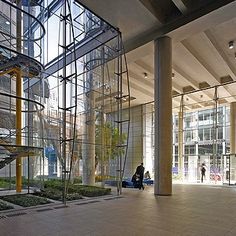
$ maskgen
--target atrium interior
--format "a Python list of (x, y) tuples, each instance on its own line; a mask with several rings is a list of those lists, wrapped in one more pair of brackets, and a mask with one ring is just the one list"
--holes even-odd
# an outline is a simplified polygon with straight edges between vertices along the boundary
[[(0, 210), (7, 219), (7, 209), (17, 209), (17, 197), (21, 208), (24, 200), (27, 206), (55, 203), (67, 207), (75, 201), (111, 194), (125, 203), (124, 196), (133, 196), (138, 203), (142, 200), (136, 196), (131, 179), (140, 163), (150, 172), (150, 182), (145, 182), (149, 200), (158, 196), (172, 197), (172, 188), (180, 195), (182, 184), (189, 192), (188, 185), (204, 189), (205, 185), (229, 188), (236, 185), (236, 14), (236, 2), (232, 0), (215, 1), (211, 0), (200, 1), (188, 0), (95, 0), (0, 0)], [(206, 169), (203, 175), (202, 166)], [(29, 202), (34, 198), (34, 203)]]

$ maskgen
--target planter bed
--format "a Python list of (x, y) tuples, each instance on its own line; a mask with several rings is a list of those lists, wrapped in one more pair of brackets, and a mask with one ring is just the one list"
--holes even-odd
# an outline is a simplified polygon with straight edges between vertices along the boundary
[[(101, 187), (84, 185), (76, 184), (70, 184), (68, 188), (68, 197), (74, 198), (73, 197), (73, 195), (79, 195), (87, 197), (95, 197), (100, 196), (107, 195), (111, 193), (111, 189), (109, 188), (105, 188)], [(47, 195), (41, 194), (38, 195), (42, 196), (56, 200), (61, 200), (62, 192), (64, 189), (64, 187), (61, 181), (55, 180), (48, 180), (50, 181), (45, 181), (44, 186), (45, 187), (43, 191), (40, 193), (44, 193)], [(70, 200), (76, 200), (76, 198), (72, 199)], [(53, 195), (56, 195), (54, 198)]]
[(13, 209), (15, 208), (11, 206), (6, 204), (6, 203), (0, 201), (0, 211), (12, 209)]
[(18, 194), (16, 195), (12, 195), (4, 196), (0, 197), (1, 200), (7, 201), (14, 204), (19, 205), (23, 207), (27, 207), (41, 205), (51, 203), (50, 201), (45, 198), (40, 197), (32, 195), (26, 194)]
[[(35, 192), (34, 195), (47, 198), (59, 201), (62, 201), (62, 191), (58, 190), (59, 189), (55, 189), (51, 187), (50, 188), (46, 188), (40, 192)], [(73, 200), (78, 200), (83, 198), (79, 193), (73, 192), (75, 193), (68, 193), (66, 197), (67, 202), (68, 201)]]

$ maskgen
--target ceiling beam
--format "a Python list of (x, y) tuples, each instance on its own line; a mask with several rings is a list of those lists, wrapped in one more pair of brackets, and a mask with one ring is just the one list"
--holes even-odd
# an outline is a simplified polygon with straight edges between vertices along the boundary
[(181, 80), (182, 79), (184, 80), (186, 84), (190, 85), (195, 89), (199, 89), (199, 85), (197, 81), (196, 81), (184, 72), (181, 68), (176, 65), (177, 64), (172, 63), (172, 67), (174, 71), (175, 72), (181, 76)]
[(172, 1), (176, 6), (182, 13), (182, 14), (186, 14), (188, 12), (188, 8), (187, 7), (184, 3), (183, 0), (172, 0)]
[[(148, 96), (153, 99), (150, 100), (153, 100), (154, 94), (154, 89), (152, 93), (149, 89), (146, 89), (141, 86), (140, 87), (140, 83), (138, 84), (132, 81), (136, 79), (132, 78), (132, 80), (130, 75), (130, 79), (129, 83), (131, 91), (131, 95), (134, 96), (135, 96), (135, 93), (132, 92), (133, 89), (135, 91), (136, 90), (142, 93), (146, 96)], [(127, 85), (126, 81), (123, 83)]]
[[(194, 89), (199, 90), (199, 83), (196, 81), (190, 76), (186, 74), (187, 73), (183, 71), (183, 70), (173, 63), (172, 66), (172, 67), (177, 74), (179, 74), (180, 77), (181, 75), (181, 79), (185, 80), (185, 83), (191, 85)], [(204, 94), (206, 98), (210, 100), (212, 99), (210, 95), (208, 93), (206, 89), (205, 91), (203, 91)]]
[[(135, 74), (135, 73), (131, 71), (129, 72), (130, 78), (130, 83), (131, 91), (133, 90), (131, 89), (137, 90), (142, 93), (151, 97), (152, 97), (152, 101), (154, 98), (154, 82), (153, 80), (149, 81), (147, 78), (146, 80), (144, 79), (140, 76)], [(174, 83), (172, 83), (172, 88), (178, 92), (181, 93), (183, 93), (183, 91), (181, 87)], [(174, 100), (173, 101), (178, 107), (179, 103)], [(148, 90), (143, 88), (145, 85), (149, 87)], [(135, 91), (133, 95), (135, 96)], [(141, 83), (141, 86), (138, 86), (140, 85)], [(136, 83), (137, 81), (138, 83)], [(136, 84), (140, 84), (138, 85)], [(142, 85), (143, 83), (143, 87)]]
[[(197, 104), (201, 107), (203, 107), (203, 105), (201, 99), (197, 98), (194, 94), (187, 94), (189, 95), (184, 95), (184, 97), (188, 99), (190, 102), (190, 100), (195, 101), (193, 102)], [(175, 82), (173, 78), (172, 80), (172, 86), (178, 93), (183, 94), (183, 88), (180, 87), (176, 82), (176, 80)], [(187, 104), (190, 105), (192, 104)]]
[(143, 60), (139, 59), (140, 60), (136, 60), (135, 63), (136, 65), (143, 69), (143, 72), (146, 72), (153, 75), (154, 74), (154, 70), (153, 67), (144, 62)]
[(181, 15), (181, 13), (177, 7), (173, 4), (172, 0), (139, 0), (145, 7), (147, 9), (155, 16), (160, 23), (164, 24), (171, 20), (172, 19), (177, 17)]
[[(126, 52), (132, 51), (133, 50), (154, 40), (167, 34), (176, 33), (176, 30), (181, 28), (181, 30), (188, 28), (186, 32), (189, 31), (189, 28), (198, 32), (194, 33), (199, 33), (199, 27), (192, 27), (195, 26), (200, 24), (202, 27), (202, 22), (199, 23), (198, 19), (214, 11), (210, 18), (206, 24), (206, 19), (204, 19), (205, 24), (204, 25), (204, 29), (201, 28), (201, 31), (215, 25), (216, 22), (221, 20), (221, 16), (224, 21), (233, 17), (235, 17), (235, 8), (231, 6), (231, 4), (236, 5), (235, 0), (218, 0), (220, 1), (215, 1), (211, 4), (184, 16), (180, 17), (177, 19), (160, 27), (153, 28), (142, 33), (138, 36), (125, 42), (124, 45)], [(181, 39), (176, 38), (176, 40), (182, 40), (182, 37), (187, 37), (190, 35), (181, 33)], [(222, 11), (220, 8), (227, 5), (228, 6), (224, 9), (226, 13), (222, 15)], [(188, 32), (192, 35), (194, 32)], [(218, 15), (221, 13), (220, 17)], [(219, 9), (220, 13), (217, 10)]]
[(144, 77), (139, 75), (135, 73), (131, 70), (129, 70), (129, 77), (130, 77), (135, 80), (139, 83), (141, 83), (144, 85), (141, 87), (147, 87), (151, 89), (152, 89), (153, 92), (154, 90), (154, 84), (153, 80), (147, 79), (149, 78), (144, 78)]
[(172, 79), (172, 88), (178, 92), (178, 93), (182, 94), (183, 92), (183, 88), (180, 86)]
[(208, 63), (200, 54), (187, 40), (184, 40), (181, 42), (184, 47), (200, 64), (210, 75), (211, 77), (211, 82), (212, 80), (213, 84), (210, 85), (212, 85), (216, 84), (215, 83), (220, 84), (220, 78), (211, 67)]
[[(186, 84), (188, 84), (198, 90), (199, 89), (198, 84), (198, 83), (188, 76), (180, 69), (176, 66), (174, 66), (175, 70), (181, 77), (182, 80), (183, 78), (186, 82)], [(138, 60), (134, 63), (138, 66), (143, 70), (149, 73), (150, 73), (151, 76), (153, 76), (154, 70), (151, 66), (147, 65), (146, 63), (141, 60)], [(146, 79), (146, 80), (140, 76), (135, 74), (136, 73), (131, 72), (130, 75), (132, 77), (139, 78), (138, 82), (139, 80), (143, 81), (143, 83), (153, 89), (154, 85), (154, 84), (151, 79)], [(178, 93), (183, 94), (183, 88), (180, 86), (178, 84), (175, 78), (173, 78), (172, 81), (172, 86), (173, 90), (177, 91)], [(185, 97), (188, 96), (188, 98), (199, 104), (199, 106), (203, 107), (202, 102), (202, 100), (198, 98), (193, 94), (189, 95), (185, 95)], [(212, 99), (206, 94), (208, 93), (204, 93), (205, 97), (206, 97), (210, 100)], [(188, 77), (188, 79), (185, 78)], [(184, 77), (183, 75), (184, 73)]]
[[(191, 44), (186, 41), (188, 40), (184, 40), (183, 39), (182, 44), (189, 52), (201, 65), (209, 74), (215, 81), (217, 85), (220, 85), (220, 78), (211, 67), (204, 58), (202, 58), (198, 52), (193, 48)], [(221, 89), (226, 91), (224, 92), (230, 97), (232, 96), (230, 92), (225, 88)], [(232, 98), (226, 98), (227, 101), (232, 102)], [(233, 100), (235, 100), (234, 98)]]
[(236, 78), (236, 72), (235, 67), (234, 67), (229, 59), (215, 38), (213, 34), (210, 30), (205, 30), (207, 31), (203, 32), (209, 41), (213, 46), (220, 56), (225, 63), (227, 67), (229, 74), (235, 82)]
[(157, 1), (147, 0), (139, 0), (148, 11), (152, 13), (151, 14), (155, 16), (158, 21), (163, 24), (166, 22), (166, 17), (164, 11), (163, 12), (160, 6), (158, 6), (158, 2)]

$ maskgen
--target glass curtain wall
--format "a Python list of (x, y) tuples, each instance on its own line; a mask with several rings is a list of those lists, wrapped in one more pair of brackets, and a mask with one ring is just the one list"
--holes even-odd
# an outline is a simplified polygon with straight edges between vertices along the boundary
[[(173, 174), (174, 179), (188, 182), (201, 183), (208, 183), (221, 184), (227, 180), (226, 173), (227, 170), (224, 163), (224, 156), (226, 153), (230, 153), (230, 103), (235, 100), (233, 90), (228, 87), (234, 88), (235, 83), (231, 83), (230, 85), (228, 84), (212, 88), (206, 89), (203, 91), (194, 92), (184, 95), (182, 105), (183, 116), (182, 123), (183, 127), (182, 132), (182, 143), (177, 139), (181, 138), (180, 134), (179, 123), (181, 122), (180, 117), (177, 112), (181, 110), (179, 105), (174, 108), (173, 119), (173, 165), (174, 169)], [(203, 180), (201, 170), (203, 165), (206, 170)], [(179, 166), (179, 160), (182, 159), (183, 161), (182, 167)], [(232, 96), (225, 97), (226, 92), (231, 94)], [(183, 151), (182, 156), (179, 147), (182, 147)], [(173, 101), (178, 101), (178, 95)]]
[[(59, 181), (61, 194), (59, 199), (66, 201), (68, 191), (70, 183), (82, 183), (88, 185), (94, 185), (98, 182), (102, 187), (108, 178), (116, 181), (117, 191), (121, 193), (120, 183), (123, 177), (128, 141), (128, 134), (123, 127), (129, 128), (129, 112), (122, 114), (123, 109), (129, 110), (130, 100), (130, 95), (126, 60), (120, 32), (81, 6), (75, 1), (65, 0), (47, 1), (27, 1), (12, 3), (8, 1), (0, 1), (0, 16), (1, 24), (7, 27), (0, 29), (1, 49), (0, 81), (1, 85), (1, 118), (5, 114), (6, 120), (1, 123), (1, 146), (0, 175), (7, 184), (6, 188), (14, 189), (18, 181), (23, 180), (23, 184), (18, 183), (22, 190), (34, 186), (41, 188), (45, 187), (45, 182), (54, 179)], [(110, 177), (110, 162), (115, 163), (118, 171)], [(22, 173), (18, 173), (17, 165), (22, 166)], [(18, 92), (17, 85), (19, 81), (22, 86)], [(10, 96), (5, 95), (6, 89)], [(12, 63), (15, 58), (19, 60)]]
[[(178, 182), (207, 183), (220, 184), (225, 183), (229, 184), (231, 178), (231, 185), (235, 180), (234, 170), (235, 166), (234, 157), (235, 155), (232, 151), (230, 140), (230, 136), (233, 131), (230, 121), (233, 112), (230, 108), (230, 104), (235, 102), (234, 89), (236, 85), (234, 81), (220, 86), (206, 89), (203, 91), (193, 91), (183, 95), (173, 96), (173, 161), (172, 172), (173, 180)], [(150, 134), (148, 127), (154, 126), (152, 118), (144, 111), (146, 132), (144, 132), (144, 143), (147, 151), (144, 150), (144, 154), (150, 163), (154, 160), (148, 151), (147, 147), (153, 142), (154, 136), (154, 128)], [(206, 171), (202, 182), (201, 178), (201, 168), (204, 164)], [(152, 136), (152, 141), (145, 142), (148, 136)], [(152, 104), (146, 104), (144, 110)], [(226, 96), (229, 92), (232, 96)]]

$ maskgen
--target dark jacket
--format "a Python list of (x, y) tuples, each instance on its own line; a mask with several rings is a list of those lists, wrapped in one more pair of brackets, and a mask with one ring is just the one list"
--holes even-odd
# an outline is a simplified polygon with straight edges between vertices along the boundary
[(136, 174), (140, 176), (140, 179), (143, 179), (144, 174), (144, 170), (145, 168), (141, 165), (139, 165), (136, 170)]

